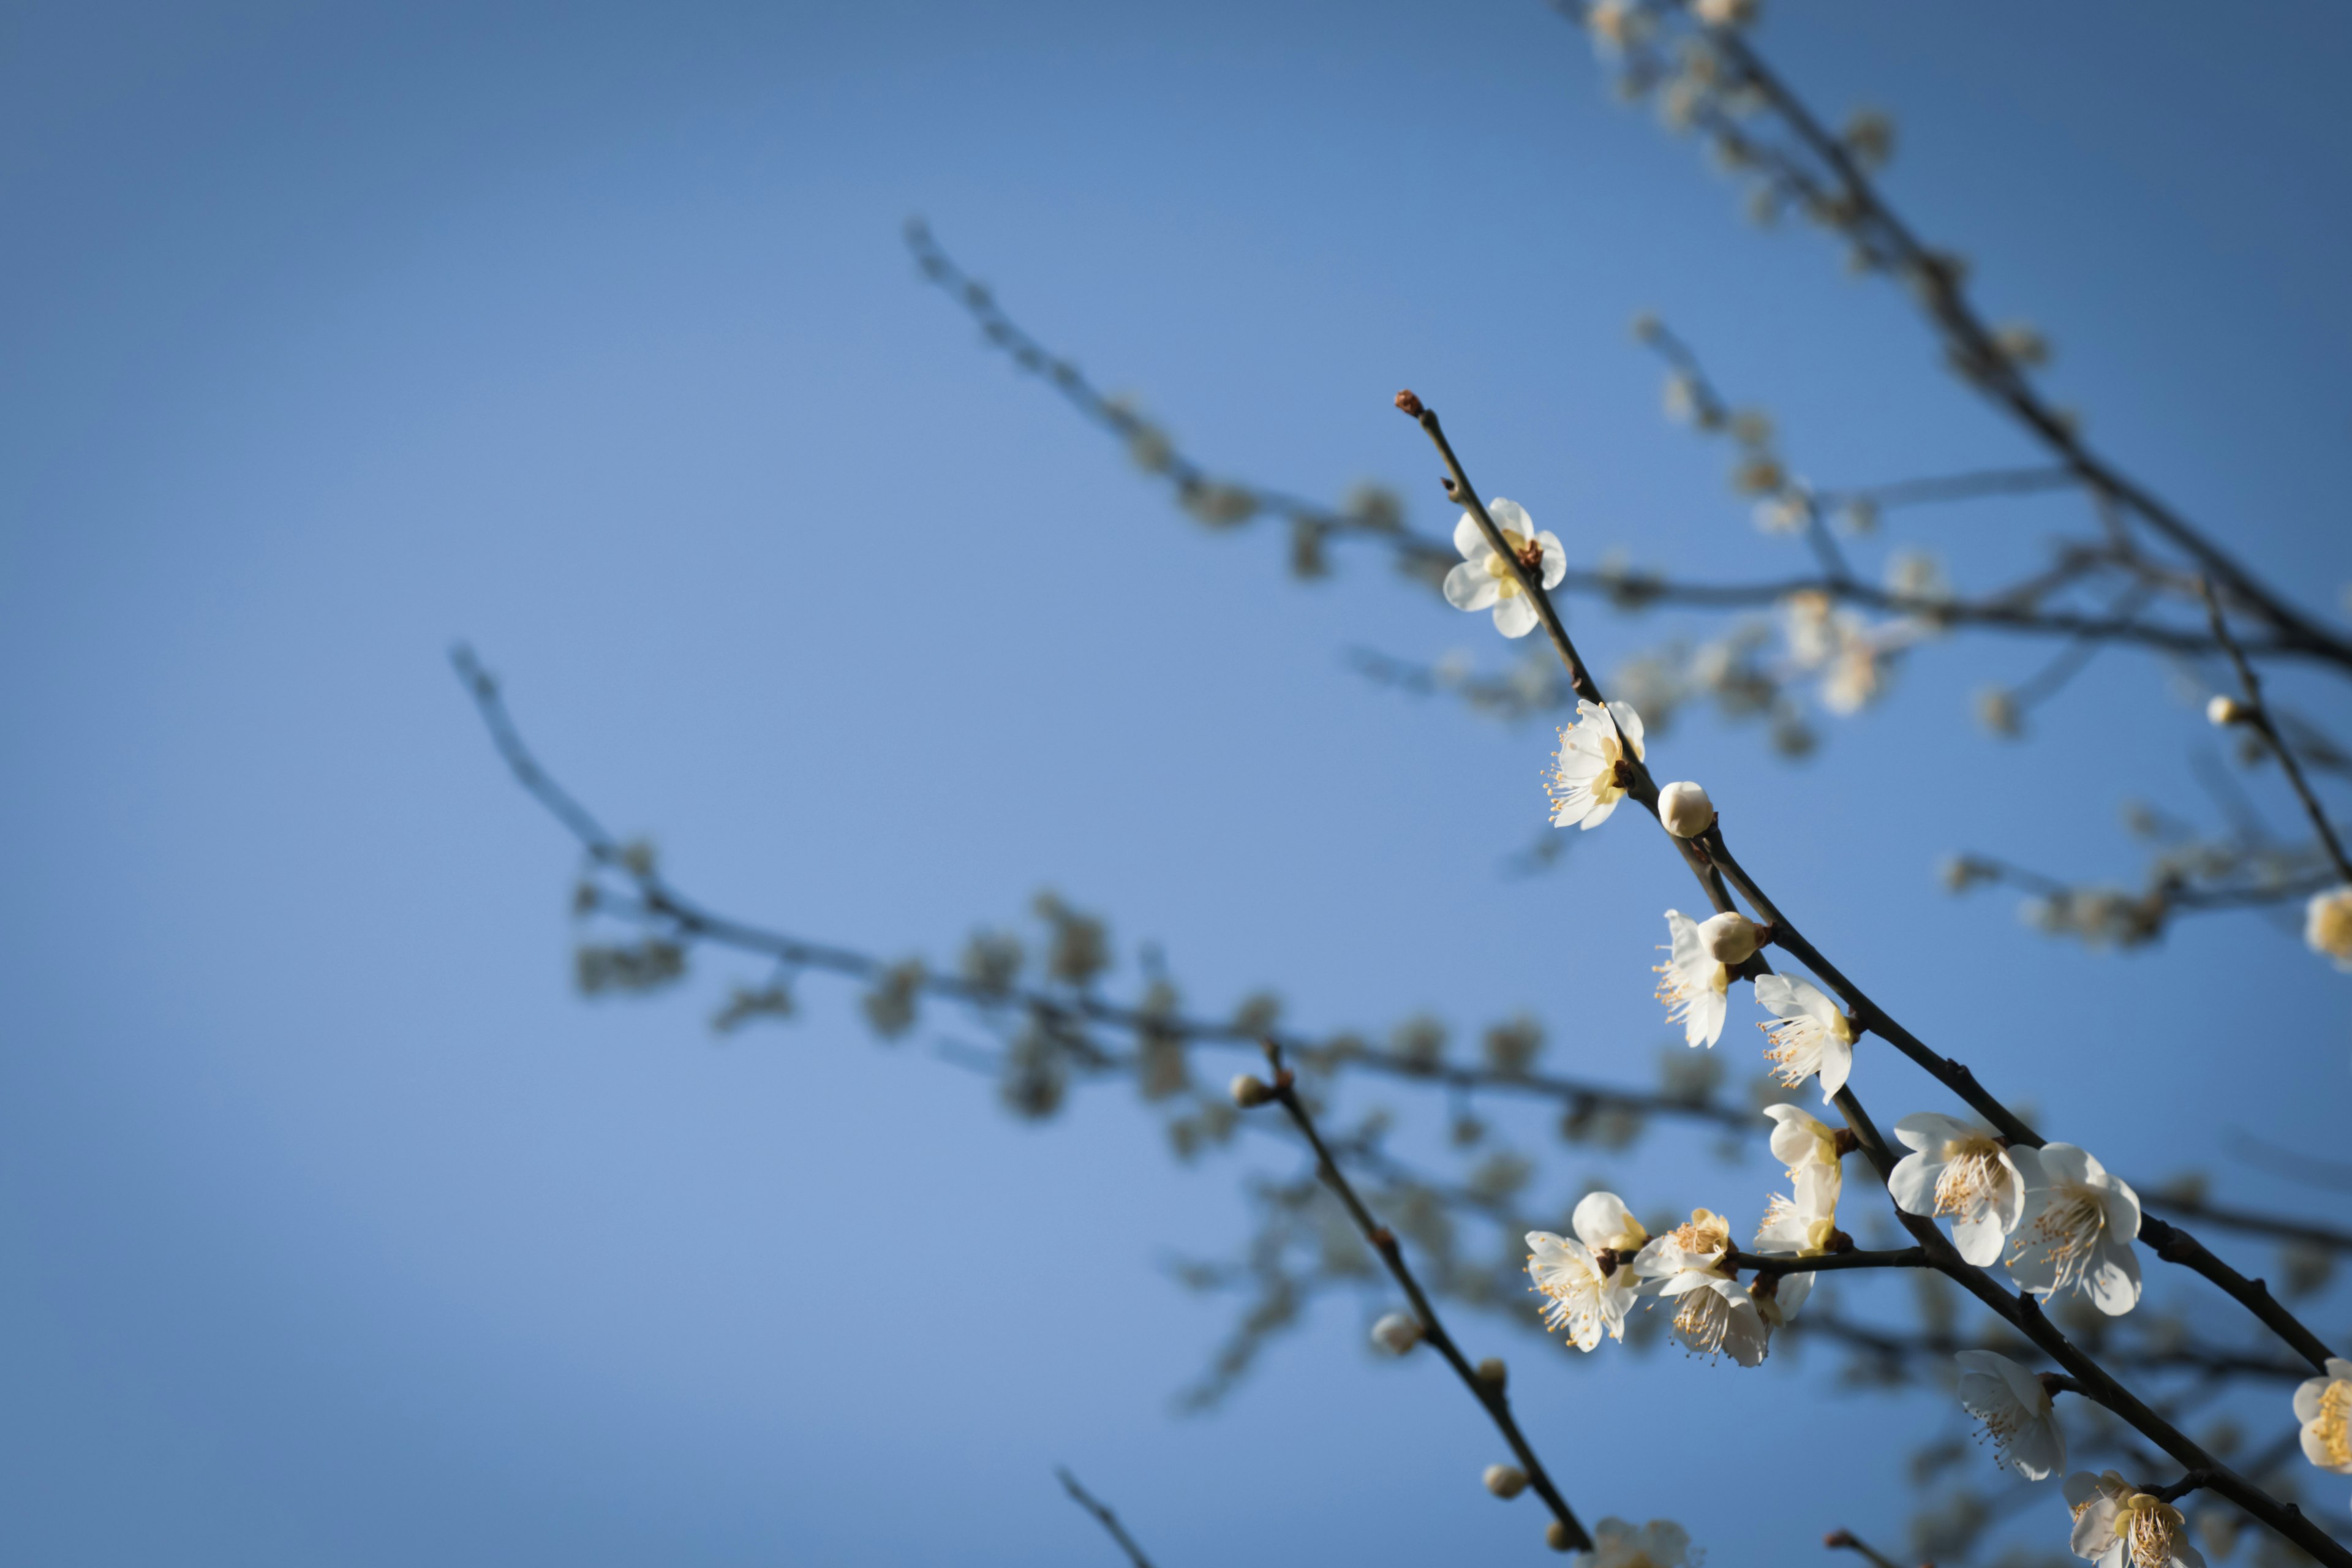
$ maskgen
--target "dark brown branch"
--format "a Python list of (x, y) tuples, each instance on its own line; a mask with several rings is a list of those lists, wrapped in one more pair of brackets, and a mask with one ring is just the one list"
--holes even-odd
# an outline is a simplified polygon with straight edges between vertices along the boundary
[(1275, 1077), (1270, 1089), (1315, 1152), (1319, 1172), (1411, 1303), (1425, 1340), (1440, 1353), (1505, 1437), (1534, 1490), (1550, 1510), (1564, 1539), (1555, 1542), (1565, 1550), (1591, 1551), (1592, 1542), (1528, 1443), (1511, 1412), (1499, 1361), (1474, 1367), (1444, 1328), (1426, 1293), (1404, 1260), (1397, 1237), (1370, 1215), (1326, 1145), (1297, 1092), (1294, 1076), (1283, 1066), (1281, 1047), (1270, 1039), (1264, 1047)]
[[(1828, 1549), (1850, 1551), (1863, 1557), (1877, 1568), (1901, 1568), (1895, 1562), (1869, 1545), (1848, 1531), (1840, 1528), (1824, 1536), (1822, 1544)], [(1934, 1568), (1934, 1563), (1922, 1563), (1919, 1568)]]
[(1057, 1467), (1055, 1474), (1073, 1500), (1094, 1518), (1127, 1556), (1133, 1568), (1153, 1568), (1147, 1555), (1122, 1525), (1112, 1510), (1088, 1493), (1067, 1468)]
[(1856, 1250), (1815, 1257), (1755, 1254), (1734, 1248), (1726, 1252), (1721, 1260), (1723, 1266), (1735, 1270), (1748, 1269), (1767, 1276), (1877, 1269), (1916, 1269), (1929, 1267), (1924, 1249), (1916, 1247), (1880, 1251)]

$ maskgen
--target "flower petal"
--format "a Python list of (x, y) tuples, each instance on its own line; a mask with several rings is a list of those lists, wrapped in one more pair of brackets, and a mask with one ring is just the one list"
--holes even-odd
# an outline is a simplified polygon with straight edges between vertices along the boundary
[(1500, 600), (1494, 607), (1494, 623), (1503, 636), (1512, 638), (1523, 637), (1534, 629), (1538, 623), (1538, 615), (1529, 598), (1525, 594), (1515, 594)]
[(1477, 611), (1495, 604), (1500, 594), (1498, 581), (1478, 562), (1464, 562), (1452, 568), (1444, 582), (1443, 592), (1449, 605), (1465, 611)]
[(1453, 540), (1457, 551), (1466, 562), (1475, 564), (1480, 563), (1492, 552), (1483, 531), (1471, 513), (1465, 511), (1454, 531)]

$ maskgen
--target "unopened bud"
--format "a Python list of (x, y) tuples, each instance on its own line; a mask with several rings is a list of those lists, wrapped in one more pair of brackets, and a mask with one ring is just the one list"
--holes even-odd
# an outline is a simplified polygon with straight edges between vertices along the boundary
[(2249, 716), (2247, 708), (2238, 700), (2225, 695), (2216, 695), (2210, 700), (2206, 709), (2206, 714), (2210, 722), (2218, 727), (2229, 727), (2243, 722)]
[(1275, 1092), (1269, 1085), (1256, 1076), (1245, 1073), (1234, 1076), (1230, 1086), (1231, 1098), (1237, 1106), (1244, 1109), (1253, 1108), (1265, 1103), (1274, 1098)]
[(1661, 822), (1670, 833), (1684, 838), (1696, 837), (1713, 825), (1716, 814), (1705, 788), (1694, 782), (1683, 781), (1666, 784), (1659, 793), (1658, 814)]
[(1507, 1366), (1501, 1358), (1489, 1357), (1480, 1361), (1475, 1369), (1475, 1374), (1480, 1382), (1497, 1391), (1504, 1387), (1507, 1380)]
[(1698, 925), (1697, 935), (1703, 948), (1718, 963), (1729, 967), (1743, 963), (1754, 954), (1762, 941), (1762, 928), (1737, 911), (1727, 911), (1714, 916)]
[(1497, 1498), (1507, 1500), (1514, 1498), (1527, 1488), (1529, 1479), (1523, 1471), (1514, 1467), (1498, 1463), (1487, 1467), (1483, 1474), (1484, 1484), (1488, 1491)]
[(1548, 1524), (1546, 1533), (1546, 1542), (1553, 1551), (1564, 1552), (1573, 1550), (1574, 1543), (1566, 1525), (1557, 1518)]
[(1405, 1313), (1392, 1312), (1383, 1316), (1376, 1321), (1371, 1330), (1371, 1339), (1376, 1345), (1394, 1354), (1401, 1355), (1410, 1351), (1422, 1339), (1423, 1331), (1418, 1320)]
[(1424, 412), (1424, 405), (1412, 391), (1408, 389), (1398, 392), (1394, 400), (1399, 410), (1412, 418), (1419, 419)]

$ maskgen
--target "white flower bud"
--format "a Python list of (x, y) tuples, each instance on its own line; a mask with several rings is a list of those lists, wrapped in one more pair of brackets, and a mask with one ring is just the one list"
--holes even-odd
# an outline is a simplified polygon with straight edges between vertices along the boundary
[(1658, 814), (1661, 821), (1670, 833), (1684, 838), (1696, 837), (1715, 823), (1715, 812), (1706, 790), (1696, 782), (1684, 781), (1667, 784), (1659, 793)]
[(1406, 1313), (1391, 1312), (1376, 1321), (1371, 1330), (1371, 1339), (1378, 1347), (1401, 1356), (1410, 1351), (1423, 1337), (1423, 1329), (1417, 1319)]
[(1274, 1090), (1263, 1080), (1254, 1075), (1244, 1073), (1235, 1076), (1231, 1082), (1230, 1090), (1233, 1100), (1236, 1106), (1246, 1109), (1265, 1104), (1274, 1098)]
[(1514, 1498), (1527, 1488), (1529, 1479), (1523, 1471), (1514, 1467), (1498, 1463), (1487, 1467), (1483, 1474), (1483, 1482), (1488, 1491), (1497, 1498), (1507, 1500)]
[(1719, 963), (1731, 967), (1745, 963), (1761, 944), (1762, 928), (1736, 910), (1715, 915), (1696, 927), (1701, 947)]
[(2229, 727), (2244, 721), (2248, 715), (2248, 710), (2238, 700), (2225, 695), (2214, 695), (2208, 703), (2206, 712), (2209, 721), (2217, 727)]

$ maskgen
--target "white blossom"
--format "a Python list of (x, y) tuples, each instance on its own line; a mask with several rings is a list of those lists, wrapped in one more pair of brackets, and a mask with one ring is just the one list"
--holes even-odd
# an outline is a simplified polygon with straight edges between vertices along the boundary
[(1817, 1166), (1835, 1174), (1843, 1173), (1834, 1130), (1794, 1105), (1777, 1104), (1765, 1107), (1762, 1113), (1775, 1123), (1769, 1138), (1770, 1152), (1785, 1165), (1792, 1180), (1808, 1166)]
[[(1771, 1194), (1764, 1220), (1755, 1236), (1755, 1250), (1760, 1255), (1810, 1258), (1827, 1257), (1837, 1237), (1835, 1215), (1843, 1179), (1837, 1167), (1811, 1163), (1790, 1170), (1793, 1194)], [(1760, 1277), (1750, 1289), (1759, 1308), (1769, 1327), (1781, 1327), (1793, 1318), (1815, 1282), (1812, 1271), (1791, 1271), (1771, 1281)]]
[(2315, 1467), (2339, 1473), (2352, 1473), (2352, 1361), (2331, 1357), (2326, 1361), (2325, 1375), (2304, 1382), (2294, 1395), (2294, 1415), (2300, 1425), (2303, 1453)]
[(1626, 1315), (1636, 1296), (1633, 1260), (1648, 1240), (1646, 1232), (1616, 1194), (1598, 1191), (1581, 1199), (1571, 1217), (1572, 1238), (1538, 1230), (1527, 1233), (1528, 1269), (1537, 1289), (1549, 1299), (1543, 1312), (1548, 1327), (1564, 1331), (1577, 1348), (1590, 1352), (1604, 1334), (1622, 1341)]
[[(1523, 637), (1538, 624), (1538, 613), (1513, 570), (1510, 560), (1494, 552), (1473, 513), (1465, 511), (1454, 529), (1454, 542), (1465, 560), (1451, 570), (1442, 584), (1445, 598), (1455, 607), (1471, 612), (1491, 607), (1496, 626), (1506, 637)], [(1558, 585), (1566, 573), (1565, 554), (1558, 537), (1549, 531), (1537, 532), (1526, 510), (1514, 501), (1496, 497), (1487, 507), (1488, 515), (1514, 557), (1548, 590)]]
[(1712, 1046), (1718, 1040), (1727, 1015), (1727, 991), (1731, 977), (1728, 971), (1703, 948), (1697, 924), (1676, 910), (1666, 911), (1670, 938), (1668, 963), (1653, 967), (1661, 977), (1656, 991), (1657, 999), (1668, 1005), (1668, 1022), (1682, 1025), (1689, 1047)]
[(1675, 1302), (1672, 1333), (1692, 1352), (1711, 1357), (1728, 1353), (1738, 1365), (1755, 1366), (1766, 1357), (1770, 1330), (1753, 1298), (1720, 1263), (1730, 1246), (1728, 1221), (1706, 1209), (1696, 1209), (1689, 1222), (1645, 1245), (1633, 1263), (1644, 1291)]
[(1982, 1268), (1999, 1258), (2004, 1238), (2018, 1226), (2025, 1198), (2017, 1156), (1982, 1128), (1943, 1114), (1922, 1112), (1903, 1118), (1894, 1128), (1896, 1137), (1911, 1150), (1888, 1176), (1888, 1191), (1899, 1207), (1916, 1215), (1953, 1218), (1953, 1239), (1964, 1260)]
[(1638, 1529), (1621, 1519), (1612, 1517), (1601, 1519), (1592, 1528), (1593, 1548), (1582, 1568), (1685, 1568), (1690, 1562), (1690, 1542), (1686, 1530), (1670, 1521), (1654, 1520)]
[(2102, 1568), (2205, 1568), (2202, 1555), (2185, 1540), (2184, 1522), (2179, 1511), (2135, 1489), (2112, 1469), (2098, 1476), (2080, 1471), (2065, 1479), (2062, 1491), (2074, 1516), (2070, 1547), (2076, 1555), (2095, 1562)]
[(1808, 982), (1771, 973), (1758, 978), (1753, 985), (1757, 1001), (1780, 1020), (1777, 1024), (1761, 1024), (1770, 1044), (1766, 1055), (1780, 1083), (1794, 1088), (1809, 1077), (1818, 1076), (1825, 1104), (1845, 1085), (1851, 1071), (1856, 1034), (1851, 1022), (1832, 1000)]
[(1649, 32), (1649, 16), (1631, 0), (1591, 0), (1585, 10), (1584, 21), (1592, 37), (1596, 54), (1604, 60), (1612, 60), (1620, 57), (1627, 46), (1640, 42)]
[(2089, 1152), (2068, 1143), (2049, 1143), (2037, 1150), (2013, 1148), (2009, 1153), (2021, 1179), (2022, 1203), (2011, 1244), (2010, 1274), (2019, 1286), (2044, 1298), (2071, 1288), (2088, 1295), (2102, 1312), (2120, 1316), (2137, 1303), (2141, 1289), (2140, 1268), (2131, 1245), (2139, 1229), (2141, 1210), (2132, 1188), (2108, 1173)]
[(1763, 929), (1738, 911), (1722, 911), (1699, 923), (1698, 931), (1701, 945), (1716, 961), (1727, 966), (1742, 964), (1754, 954), (1763, 939)]
[(2314, 952), (2329, 957), (2338, 970), (2352, 972), (2352, 885), (2314, 895), (2306, 906), (2305, 941)]
[(1696, 0), (1694, 9), (1699, 20), (1706, 26), (1718, 27), (1744, 26), (1755, 20), (1759, 8), (1758, 0)]
[(1604, 705), (1580, 700), (1576, 722), (1560, 731), (1554, 763), (1545, 782), (1553, 804), (1551, 825), (1563, 827), (1574, 824), (1588, 831), (1610, 817), (1635, 781), (1635, 766), (1644, 756), (1644, 727), (1639, 715), (1630, 704), (1621, 700)]
[(2064, 1469), (2065, 1438), (2056, 1420), (2051, 1394), (2039, 1377), (2007, 1358), (1987, 1350), (1959, 1352), (1954, 1358), (1960, 1370), (1957, 1391), (1961, 1406), (1983, 1424), (1999, 1460), (2029, 1480), (2041, 1480)]

